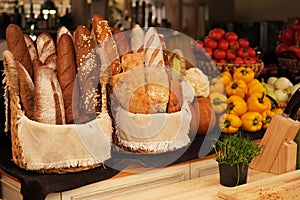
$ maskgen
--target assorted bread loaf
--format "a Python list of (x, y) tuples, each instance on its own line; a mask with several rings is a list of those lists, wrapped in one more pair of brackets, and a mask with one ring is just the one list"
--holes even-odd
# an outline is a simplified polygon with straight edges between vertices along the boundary
[(154, 27), (143, 30), (139, 25), (135, 25), (129, 34), (120, 33), (119, 31), (114, 31), (114, 38), (119, 39), (123, 42), (117, 42), (117, 49), (119, 50), (121, 67), (119, 74), (112, 74), (111, 85), (113, 89), (113, 96), (124, 109), (132, 113), (150, 114), (159, 113), (170, 113), (180, 111), (183, 99), (182, 89), (177, 77), (173, 74), (168, 62), (168, 56), (166, 56), (166, 48), (163, 38)]
[(101, 110), (101, 97), (107, 90), (102, 84), (109, 81), (114, 97), (122, 108), (133, 113), (151, 114), (156, 113), (170, 113), (180, 111), (183, 100), (182, 88), (179, 81), (170, 68), (164, 39), (153, 26), (144, 31), (139, 25), (135, 25), (129, 35), (117, 29), (112, 29), (106, 20), (96, 14), (92, 18), (91, 29), (83, 25), (79, 25), (72, 34), (64, 25), (57, 30), (55, 41), (49, 33), (42, 32), (34, 42), (29, 35), (23, 33), (21, 29), (15, 24), (10, 24), (6, 30), (8, 49), (3, 55), (17, 75), (17, 80), (11, 80), (20, 94), (21, 105), (27, 118), (43, 123), (60, 124), (85, 123), (95, 118)]
[(96, 37), (99, 35), (106, 35), (108, 31), (112, 34), (106, 20), (97, 15), (94, 16), (99, 24), (106, 24), (106, 29), (90, 29), (82, 25), (78, 26), (73, 35), (65, 26), (58, 28), (55, 41), (49, 33), (44, 32), (38, 35), (36, 41), (33, 41), (29, 35), (23, 33), (19, 26), (10, 23), (6, 31), (8, 48), (3, 54), (11, 89), (19, 96), (22, 109), (27, 117), (38, 122), (52, 124), (61, 124), (84, 123), (94, 119), (101, 110), (101, 86), (99, 82), (100, 78), (101, 64), (99, 56), (95, 49), (98, 44), (105, 42), (103, 37)]

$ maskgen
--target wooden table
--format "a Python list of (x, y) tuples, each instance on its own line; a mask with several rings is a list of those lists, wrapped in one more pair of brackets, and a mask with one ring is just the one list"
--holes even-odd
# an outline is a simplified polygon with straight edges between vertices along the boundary
[[(214, 199), (220, 199), (217, 194), (224, 187), (219, 184), (219, 174), (213, 174), (207, 176), (193, 179), (163, 186), (152, 189), (142, 191), (134, 192), (110, 198), (110, 200), (124, 200), (141, 199), (145, 200), (146, 199), (170, 199), (174, 200), (179, 199), (177, 200), (188, 199), (190, 200), (195, 199), (203, 199), (207, 200)], [(248, 183), (255, 182), (255, 181), (265, 179), (269, 177), (278, 176), (269, 173), (261, 172), (249, 169), (248, 178)]]

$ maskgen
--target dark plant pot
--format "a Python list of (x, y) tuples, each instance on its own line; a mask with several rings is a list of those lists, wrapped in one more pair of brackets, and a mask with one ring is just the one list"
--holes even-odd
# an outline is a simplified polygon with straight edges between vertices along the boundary
[(222, 164), (224, 163), (220, 164), (219, 165), (220, 184), (228, 187), (233, 187), (238, 185), (245, 184), (247, 181), (248, 168), (248, 164), (247, 163), (243, 163), (238, 165), (233, 165), (233, 166), (226, 164)]

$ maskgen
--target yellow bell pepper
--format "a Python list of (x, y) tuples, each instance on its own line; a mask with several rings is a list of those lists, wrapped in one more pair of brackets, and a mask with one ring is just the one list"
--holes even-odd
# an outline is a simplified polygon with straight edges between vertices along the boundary
[(247, 83), (253, 79), (254, 79), (255, 75), (252, 69), (247, 67), (240, 67), (236, 69), (235, 70), (233, 74), (233, 79), (241, 79), (245, 81)]
[(233, 114), (226, 113), (222, 115), (221, 116), (219, 119), (219, 126), (222, 132), (227, 134), (231, 134), (236, 133), (238, 132), (242, 124), (242, 122), (240, 118), (237, 115)]
[(262, 112), (267, 110), (271, 110), (272, 106), (272, 104), (269, 98), (267, 97), (266, 97), (265, 93), (259, 94), (261, 93), (253, 93), (247, 100), (248, 110), (251, 111), (262, 113)]
[(235, 95), (242, 96), (240, 97), (244, 98), (248, 91), (248, 89), (247, 85), (245, 81), (241, 79), (235, 79), (229, 83), (226, 87), (226, 92), (227, 96)]
[(220, 77), (216, 77), (211, 79), (210, 80), (210, 91), (213, 92), (223, 92), (224, 90), (224, 85), (223, 81)]
[(237, 95), (233, 95), (228, 98), (227, 99), (228, 104), (226, 112), (232, 114), (236, 114), (237, 116), (241, 116), (243, 114), (247, 112), (247, 110), (248, 110), (246, 101), (241, 97)]
[(223, 82), (225, 86), (229, 84), (228, 83), (232, 81), (232, 76), (230, 72), (229, 71), (225, 71), (221, 73), (221, 77)]
[(253, 79), (247, 83), (248, 87), (249, 88), (257, 84), (261, 83), (259, 80), (254, 78), (255, 79)]
[(255, 132), (261, 130), (263, 122), (262, 124), (263, 116), (258, 112), (249, 111), (247, 112), (241, 116), (242, 124), (242, 129), (249, 132)]
[(216, 114), (219, 114), (224, 113), (227, 107), (227, 99), (226, 95), (222, 94), (224, 93), (216, 92), (212, 92), (210, 95), (210, 99), (214, 110)]
[(272, 119), (275, 114), (276, 113), (271, 110), (266, 110), (268, 111), (264, 111), (262, 114), (263, 122), (263, 129), (267, 129), (268, 128), (270, 123)]
[[(246, 95), (250, 96), (254, 93), (261, 93), (259, 94), (265, 93), (266, 95), (266, 89), (263, 85), (263, 84), (259, 82), (259, 83), (249, 85), (248, 83), (248, 89), (249, 87), (248, 92), (248, 94)], [(252, 79), (255, 80), (257, 79)]]

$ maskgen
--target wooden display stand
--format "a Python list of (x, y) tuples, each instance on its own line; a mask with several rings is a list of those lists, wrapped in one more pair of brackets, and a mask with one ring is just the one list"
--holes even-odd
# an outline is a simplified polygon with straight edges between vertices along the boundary
[(249, 167), (256, 170), (277, 174), (281, 174), (287, 172), (292, 171), (296, 169), (297, 145), (295, 142), (293, 142), (300, 127), (300, 122), (291, 119), (278, 114), (273, 117), (272, 121), (260, 143), (260, 145), (264, 145), (261, 155), (254, 158)]

